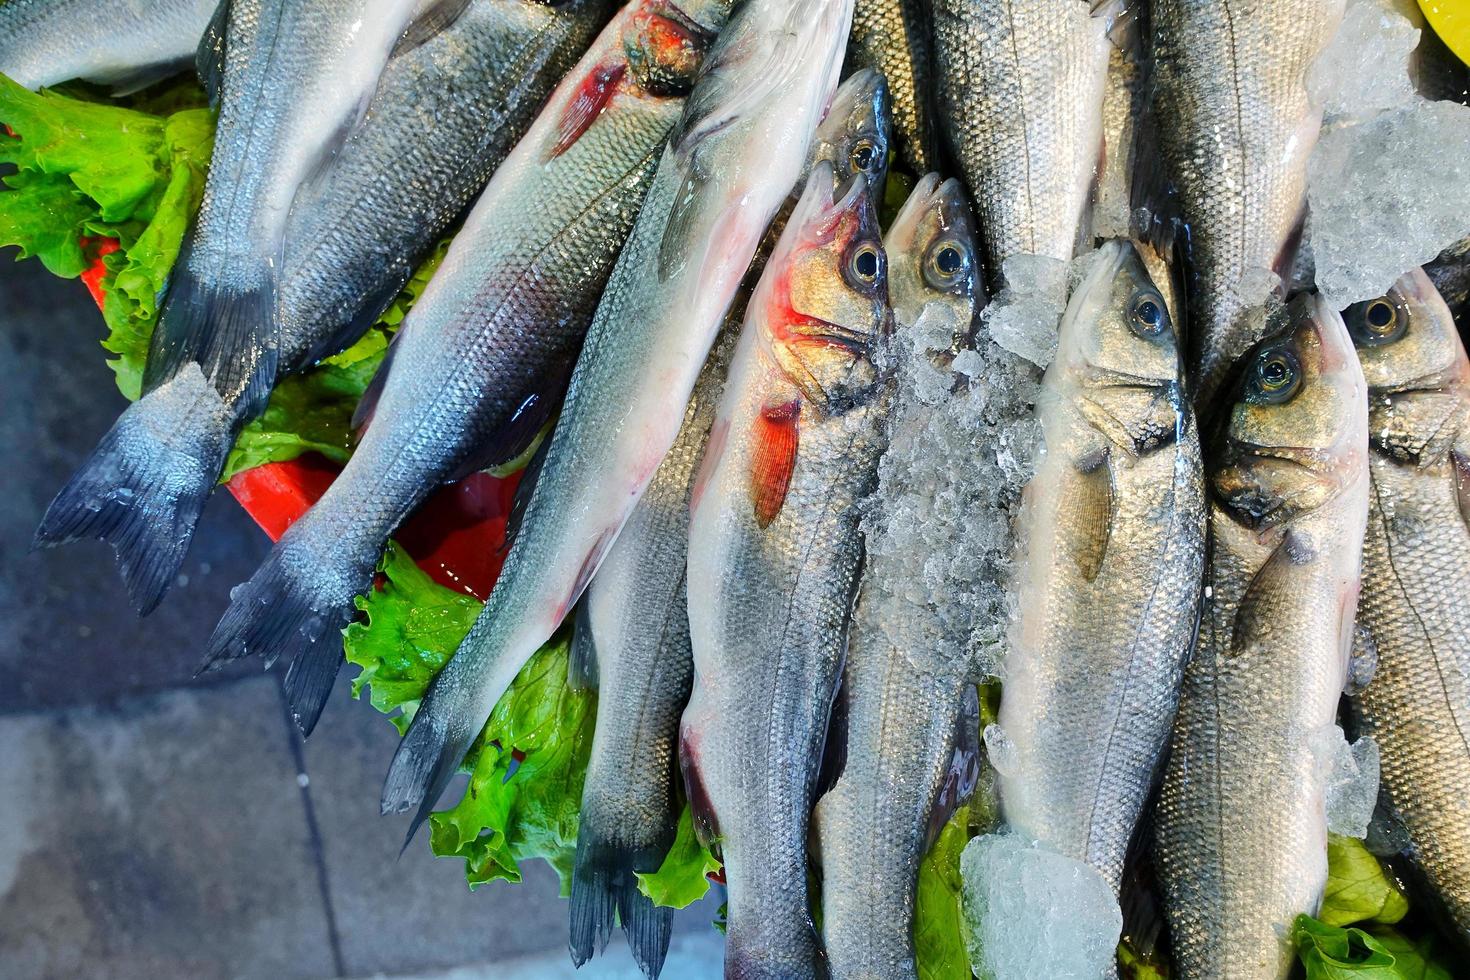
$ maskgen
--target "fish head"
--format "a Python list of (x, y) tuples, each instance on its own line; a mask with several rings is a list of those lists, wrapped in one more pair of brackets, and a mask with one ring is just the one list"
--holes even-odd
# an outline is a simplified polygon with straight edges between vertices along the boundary
[(730, 7), (729, 1), (685, 0), (677, 6), (665, 0), (644, 0), (632, 15), (623, 34), (623, 47), (628, 71), (633, 82), (643, 90), (656, 97), (680, 97), (689, 93)]
[(876, 210), (866, 178), (860, 175), (835, 188), (832, 164), (823, 161), (815, 167), (769, 262), (755, 302), (764, 332), (761, 340), (779, 369), (809, 403), (821, 411), (836, 413), (865, 400), (880, 377), (874, 358), (891, 333), (891, 315), (888, 308), (887, 263), (880, 236)]
[(884, 75), (869, 67), (854, 73), (837, 88), (823, 120), (817, 128), (813, 151), (813, 164), (825, 160), (832, 165), (837, 183), (842, 183), (860, 174), (867, 178), (869, 186), (881, 192), (887, 177), (892, 131), (889, 90)]
[(1182, 381), (1181, 339), (1178, 325), (1162, 290), (1157, 286), (1138, 247), (1127, 239), (1106, 242), (1093, 258), (1093, 265), (1070, 299), (1060, 327), (1058, 355), (1048, 375), (1048, 389), (1070, 399), (1086, 421), (1114, 447), (1133, 457), (1173, 443), (1180, 437), (1187, 420)]
[(1316, 295), (1303, 295), (1269, 314), (1277, 328), (1240, 359), (1232, 406), (1217, 431), (1210, 482), (1216, 497), (1239, 522), (1258, 530), (1280, 525), (1337, 497), (1361, 473), (1366, 447), (1366, 388), (1343, 317)]
[(956, 178), (941, 181), (937, 174), (928, 174), (917, 183), (885, 234), (884, 244), (889, 260), (889, 292), (896, 321), (911, 326), (931, 304), (940, 304), (948, 321), (956, 324), (952, 348), (957, 351), (971, 331), (977, 297), (983, 297), (972, 218), (963, 186)]
[(1375, 447), (1403, 458), (1419, 458), (1435, 440), (1453, 439), (1470, 400), (1470, 366), (1450, 310), (1428, 276), (1418, 267), (1400, 278), (1384, 295), (1352, 305), (1342, 313), (1369, 389), (1370, 431)]

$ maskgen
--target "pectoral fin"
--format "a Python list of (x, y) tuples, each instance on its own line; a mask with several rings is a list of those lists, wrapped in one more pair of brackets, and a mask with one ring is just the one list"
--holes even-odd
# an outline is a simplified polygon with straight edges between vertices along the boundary
[(1104, 449), (1093, 459), (1082, 460), (1066, 470), (1059, 491), (1062, 502), (1058, 520), (1065, 520), (1067, 548), (1087, 581), (1093, 581), (1099, 573), (1110, 541), (1114, 503), (1114, 489), (1108, 449)]

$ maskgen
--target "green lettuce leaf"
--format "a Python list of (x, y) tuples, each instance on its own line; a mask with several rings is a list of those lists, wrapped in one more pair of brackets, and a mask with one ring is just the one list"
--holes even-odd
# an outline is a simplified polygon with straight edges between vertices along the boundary
[(970, 980), (971, 970), (962, 930), (960, 856), (969, 838), (970, 806), (960, 806), (943, 828), (920, 864), (914, 915), (914, 941), (918, 976), (923, 980)]
[(1409, 903), (1397, 884), (1360, 840), (1333, 834), (1328, 837), (1329, 876), (1318, 920), (1329, 926), (1340, 926), (1364, 922), (1391, 924), (1399, 922), (1409, 911)]
[(709, 874), (720, 870), (721, 864), (699, 841), (693, 827), (692, 812), (687, 802), (679, 818), (675, 840), (668, 854), (658, 869), (651, 873), (637, 873), (640, 891), (657, 906), (684, 908), (703, 897), (708, 891), (710, 884)]
[(1354, 927), (1330, 926), (1308, 916), (1298, 916), (1293, 928), (1293, 937), (1308, 980), (1451, 980), (1451, 972), (1434, 955), (1432, 937), (1415, 942), (1383, 926), (1375, 926), (1371, 931)]

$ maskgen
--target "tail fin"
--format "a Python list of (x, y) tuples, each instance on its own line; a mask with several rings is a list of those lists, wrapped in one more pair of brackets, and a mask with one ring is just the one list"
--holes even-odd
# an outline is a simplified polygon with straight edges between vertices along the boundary
[(639, 889), (635, 871), (656, 871), (668, 847), (628, 848), (608, 841), (585, 821), (580, 828), (570, 899), (570, 950), (573, 963), (579, 967), (606, 947), (616, 916), (625, 932), (633, 957), (646, 977), (657, 980), (668, 951), (672, 925), (672, 909), (656, 907)]
[(127, 409), (49, 506), (34, 539), (35, 546), (48, 546), (92, 536), (114, 546), (134, 608), (143, 616), (156, 607), (179, 569), (206, 501), (215, 486), (233, 438), (235, 413), (206, 380), (198, 365), (192, 364)]
[(322, 513), (313, 508), (285, 534), (250, 580), (232, 592), (232, 601), (209, 640), (202, 670), (251, 654), (262, 656), (268, 666), (284, 654), (292, 660), (284, 683), (293, 714), (304, 735), (310, 735), (326, 702), (342, 660), (340, 631), (352, 619), (354, 597), (370, 588), (381, 543), (369, 538), (356, 547), (343, 541), (339, 528), (324, 520)]

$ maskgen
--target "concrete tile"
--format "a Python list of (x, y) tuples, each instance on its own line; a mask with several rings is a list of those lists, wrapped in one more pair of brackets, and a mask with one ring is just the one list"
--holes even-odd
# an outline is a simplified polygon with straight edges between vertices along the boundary
[[(358, 668), (346, 666), (322, 719), (305, 748), (312, 798), (321, 834), (347, 974), (352, 975), (411, 973), (536, 953), (547, 955), (544, 961), (569, 964), (567, 906), (559, 897), (556, 875), (541, 861), (523, 863), (524, 880), (518, 884), (498, 882), (471, 893), (464, 882), (462, 862), (430, 856), (426, 827), (396, 862), (408, 818), (380, 816), (378, 804), (382, 781), (398, 739), (395, 731), (366, 701), (352, 702), (347, 680)], [(712, 897), (678, 914), (675, 931), (697, 935), (708, 932), (719, 903)], [(632, 961), (619, 935), (612, 940), (606, 959)], [(594, 976), (589, 963), (578, 976)]]
[[(610, 947), (607, 955), (593, 960), (579, 969), (574, 969), (569, 960), (550, 953), (490, 963), (468, 964), (437, 972), (395, 976), (393, 980), (642, 980), (643, 975), (625, 949), (615, 951)], [(674, 980), (719, 980), (723, 972), (723, 940), (711, 929), (708, 934), (688, 933), (673, 936), (662, 976)]]
[(332, 976), (337, 972), (314, 854), (279, 691), (273, 678), (259, 677), (224, 685), (134, 698), (113, 707), (0, 717), (0, 971), (13, 978), (283, 978)]
[[(269, 546), (267, 539), (226, 493), (217, 493), (207, 508), (179, 578), (159, 609), (142, 621), (131, 611), (109, 547), (91, 540), (28, 555), (31, 538), (47, 504), (125, 406), (98, 344), (105, 332), (101, 317), (79, 282), (54, 279), (36, 262), (10, 263), (8, 249), (0, 258), (0, 363), (6, 371), (0, 391), (0, 551), (0, 676), (0, 712), (90, 703), (101, 698), (186, 683), (198, 665), (204, 643), (227, 602), (229, 589), (250, 576)], [(245, 662), (231, 669), (237, 676), (260, 670), (258, 662)]]

